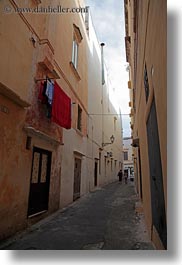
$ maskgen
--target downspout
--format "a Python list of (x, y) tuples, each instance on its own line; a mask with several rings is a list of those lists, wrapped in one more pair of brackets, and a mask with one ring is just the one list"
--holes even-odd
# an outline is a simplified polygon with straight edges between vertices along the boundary
[(104, 124), (103, 115), (104, 109), (103, 102), (104, 92), (103, 94), (104, 87), (103, 87), (105, 83), (104, 68), (104, 58), (103, 47), (106, 45), (103, 43), (99, 44), (101, 45), (101, 73), (102, 77), (101, 75), (102, 81), (102, 96), (101, 100), (102, 106), (102, 143), (104, 143)]

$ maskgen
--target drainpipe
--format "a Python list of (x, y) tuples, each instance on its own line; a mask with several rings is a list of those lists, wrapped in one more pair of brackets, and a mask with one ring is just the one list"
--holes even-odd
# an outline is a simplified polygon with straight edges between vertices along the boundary
[(103, 113), (104, 109), (103, 102), (103, 97), (104, 93), (103, 92), (104, 88), (103, 86), (105, 83), (104, 68), (104, 58), (103, 47), (106, 45), (103, 43), (99, 44), (101, 45), (101, 66), (102, 82), (102, 96), (101, 100), (102, 104), (102, 143), (104, 143), (104, 126)]
[(102, 77), (102, 85), (106, 84), (105, 83), (104, 68), (104, 58), (103, 47), (106, 45), (103, 43), (99, 44), (101, 45), (101, 63)]

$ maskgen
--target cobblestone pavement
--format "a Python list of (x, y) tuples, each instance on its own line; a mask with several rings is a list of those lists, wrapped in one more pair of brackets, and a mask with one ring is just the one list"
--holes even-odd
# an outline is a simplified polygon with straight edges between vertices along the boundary
[(101, 188), (98, 188), (94, 191), (84, 196), (65, 209), (61, 210), (14, 237), (0, 245), (0, 249), (29, 250), (113, 250), (153, 250), (154, 248), (148, 237), (144, 221), (143, 214), (135, 212), (135, 204), (138, 202), (133, 183), (123, 184), (115, 182)]

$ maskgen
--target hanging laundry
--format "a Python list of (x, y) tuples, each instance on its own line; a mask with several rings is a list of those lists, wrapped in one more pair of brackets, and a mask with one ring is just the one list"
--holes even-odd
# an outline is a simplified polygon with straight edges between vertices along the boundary
[(48, 100), (47, 95), (46, 97), (45, 93), (47, 86), (47, 82), (45, 81), (46, 82), (41, 82), (40, 84), (39, 91), (38, 100), (43, 104), (47, 104)]
[(52, 106), (52, 121), (64, 128), (69, 129), (71, 128), (71, 100), (66, 94), (59, 86), (55, 81), (54, 88), (54, 94)]
[(47, 83), (46, 92), (45, 93), (48, 98), (48, 102), (51, 106), (52, 104), (52, 103), (54, 92), (54, 83), (48, 80), (47, 79)]
[(48, 102), (47, 104), (46, 117), (50, 119), (52, 116), (52, 104), (51, 106)]

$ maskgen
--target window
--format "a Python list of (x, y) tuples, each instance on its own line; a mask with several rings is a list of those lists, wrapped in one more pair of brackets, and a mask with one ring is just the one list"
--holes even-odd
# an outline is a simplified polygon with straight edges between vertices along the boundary
[[(85, 21), (84, 19), (86, 30), (89, 37), (89, 12), (85, 12), (87, 13), (84, 13), (85, 17)], [(87, 8), (86, 6), (87, 10), (89, 9), (88, 5)]]
[(114, 117), (114, 131), (116, 131), (117, 125), (116, 127), (117, 123), (117, 119), (118, 118)]
[(149, 93), (149, 86), (148, 77), (146, 64), (145, 63), (144, 76), (144, 86), (145, 90), (146, 102), (148, 101)]
[(78, 104), (78, 114), (77, 125), (77, 129), (81, 131), (82, 129), (82, 110), (80, 106)]
[(75, 69), (79, 68), (78, 67), (78, 55), (79, 45), (81, 42), (83, 38), (80, 30), (79, 27), (74, 24), (73, 25), (73, 37), (72, 52), (72, 61), (71, 61)]
[(75, 36), (73, 40), (72, 53), (72, 62), (75, 68), (76, 69), (77, 69), (78, 61), (78, 41), (77, 43)]
[(124, 160), (128, 160), (128, 152), (126, 151), (124, 151)]

